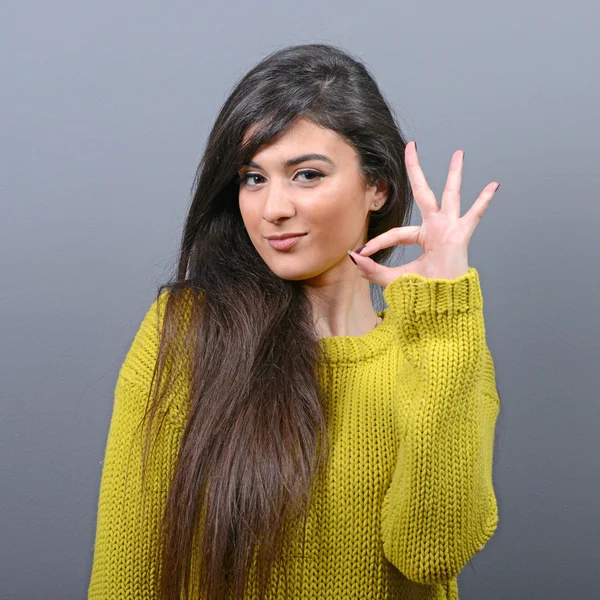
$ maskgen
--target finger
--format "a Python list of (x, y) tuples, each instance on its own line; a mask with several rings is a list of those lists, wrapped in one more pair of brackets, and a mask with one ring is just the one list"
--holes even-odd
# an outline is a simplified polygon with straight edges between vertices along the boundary
[(368, 241), (360, 253), (361, 256), (367, 257), (384, 248), (399, 244), (409, 245), (418, 243), (418, 236), (422, 226), (406, 226), (393, 228), (383, 233)]
[(428, 185), (420, 165), (416, 149), (416, 145), (413, 141), (413, 144), (407, 144), (405, 151), (405, 162), (415, 200), (424, 219), (426, 215), (438, 213), (440, 209), (434, 194)]
[(451, 159), (448, 176), (442, 195), (442, 210), (453, 216), (460, 219), (460, 191), (462, 179), (462, 173), (464, 158), (464, 152), (458, 149), (453, 155)]
[(349, 250), (348, 253), (354, 260), (361, 276), (370, 281), (385, 288), (390, 279), (390, 275), (386, 272), (391, 268), (379, 264), (370, 258), (362, 256), (361, 255)]
[(499, 186), (498, 182), (492, 182), (486, 186), (467, 213), (463, 216), (461, 220), (465, 225), (468, 234), (470, 237), (473, 233)]

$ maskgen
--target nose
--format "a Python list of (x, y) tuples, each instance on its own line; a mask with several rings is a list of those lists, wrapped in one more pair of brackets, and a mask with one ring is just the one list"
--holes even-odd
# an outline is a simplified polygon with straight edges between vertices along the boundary
[(281, 183), (271, 182), (266, 191), (266, 195), (263, 207), (263, 218), (270, 222), (275, 222), (283, 218), (292, 217), (295, 213), (295, 208), (292, 193), (286, 186), (285, 182)]

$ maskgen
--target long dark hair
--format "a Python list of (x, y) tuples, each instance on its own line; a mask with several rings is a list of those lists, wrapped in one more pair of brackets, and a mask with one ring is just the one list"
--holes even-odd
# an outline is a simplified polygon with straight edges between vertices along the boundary
[[(330, 373), (326, 354), (318, 344), (309, 300), (300, 281), (281, 280), (263, 261), (248, 236), (238, 207), (238, 169), (262, 147), (302, 117), (338, 133), (359, 154), (362, 182), (365, 186), (382, 179), (388, 182), (389, 196), (381, 209), (370, 214), (368, 239), (395, 227), (409, 224), (413, 198), (404, 161), (405, 141), (392, 111), (365, 64), (337, 47), (318, 43), (285, 47), (266, 56), (237, 83), (218, 114), (194, 180), (193, 197), (185, 224), (176, 275), (158, 288), (157, 299), (167, 290), (161, 337), (153, 378), (154, 385), (144, 455), (145, 471), (152, 423), (177, 381), (189, 382), (184, 429), (161, 524), (159, 595), (160, 600), (187, 598), (192, 577), (197, 577), (203, 599), (243, 598), (253, 565), (257, 568), (260, 598), (264, 598), (272, 568), (293, 525), (306, 515), (314, 483), (329, 454), (320, 374)], [(385, 263), (394, 248), (386, 248), (371, 257)], [(258, 125), (245, 143), (241, 143), (250, 125)]]

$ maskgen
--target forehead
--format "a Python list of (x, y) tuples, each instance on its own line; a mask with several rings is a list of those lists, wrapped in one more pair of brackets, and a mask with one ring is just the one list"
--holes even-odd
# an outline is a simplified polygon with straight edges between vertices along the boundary
[[(335, 132), (319, 126), (305, 118), (301, 118), (290, 126), (275, 140), (264, 145), (255, 155), (266, 154), (271, 150), (278, 152), (284, 151), (288, 152), (292, 150), (296, 151), (304, 149), (314, 152), (318, 150), (323, 151), (327, 151), (332, 154), (338, 154), (343, 151), (343, 146), (351, 147)], [(255, 130), (258, 125), (253, 123), (247, 130), (244, 135), (242, 143), (245, 143), (249, 137)]]

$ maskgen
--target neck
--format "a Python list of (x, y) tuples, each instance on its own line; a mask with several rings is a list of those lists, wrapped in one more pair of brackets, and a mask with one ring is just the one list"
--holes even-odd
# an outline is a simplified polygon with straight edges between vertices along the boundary
[(312, 304), (316, 330), (318, 338), (338, 336), (360, 336), (366, 334), (378, 325), (378, 316), (371, 302), (369, 281), (363, 278), (353, 269), (344, 276), (324, 283), (310, 282), (307, 287)]

